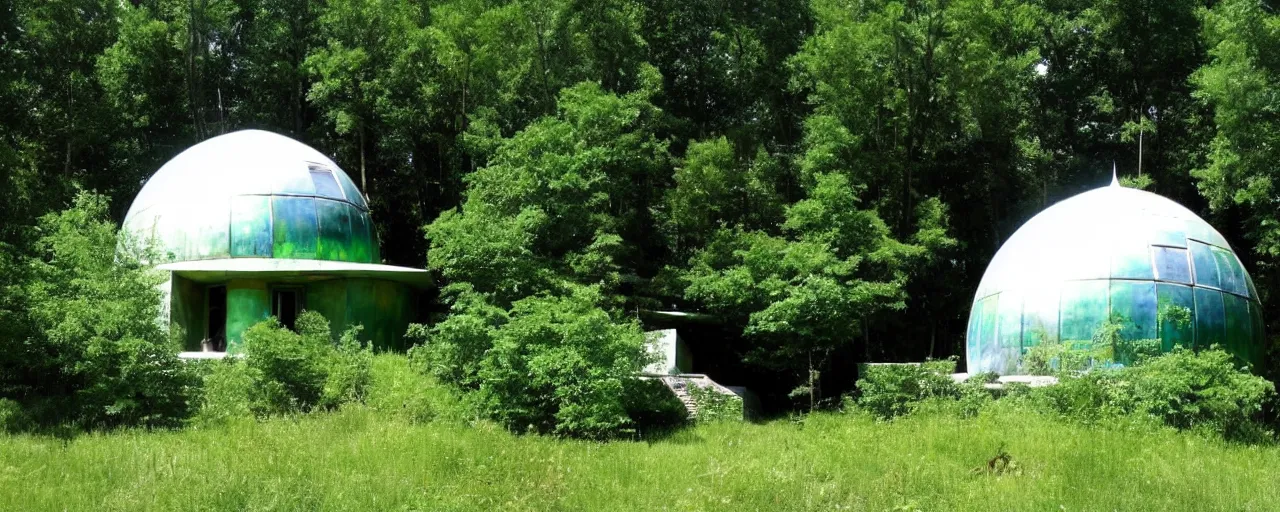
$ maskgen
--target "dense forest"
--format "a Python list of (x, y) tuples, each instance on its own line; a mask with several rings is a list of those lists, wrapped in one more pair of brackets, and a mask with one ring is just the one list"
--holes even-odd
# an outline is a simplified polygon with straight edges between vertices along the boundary
[[(45, 326), (32, 265), (59, 253), (42, 218), (73, 205), (84, 190), (101, 194), (99, 209), (117, 225), (147, 177), (181, 150), (212, 136), (250, 127), (292, 136), (333, 156), (368, 196), (387, 263), (433, 269), (441, 290), (434, 306), (436, 330), (464, 340), (485, 325), (535, 309), (529, 298), (564, 300), (568, 314), (587, 316), (602, 309), (616, 322), (659, 308), (707, 313), (732, 333), (735, 354), (802, 387), (838, 362), (919, 360), (960, 354), (973, 291), (994, 251), (1022, 222), (1052, 202), (1109, 182), (1114, 162), (1127, 184), (1160, 193), (1201, 213), (1229, 239), (1253, 275), (1272, 322), (1279, 318), (1271, 291), (1280, 283), (1280, 193), (1273, 191), (1280, 151), (1280, 15), (1267, 0), (578, 0), (506, 1), (491, 0), (0, 0), (0, 337), (8, 347), (23, 345)], [(25, 364), (6, 348), (7, 369)]]

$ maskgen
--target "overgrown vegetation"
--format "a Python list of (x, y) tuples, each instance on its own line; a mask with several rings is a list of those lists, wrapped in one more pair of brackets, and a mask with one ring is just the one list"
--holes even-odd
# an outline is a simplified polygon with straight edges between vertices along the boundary
[(208, 423), (239, 417), (284, 415), (320, 409), (333, 409), (345, 403), (361, 403), (366, 399), (371, 382), (372, 348), (358, 340), (360, 326), (352, 327), (342, 334), (338, 340), (332, 340), (328, 321), (317, 312), (305, 311), (296, 320), (297, 332), (283, 327), (272, 317), (251, 327), (244, 334), (244, 358), (228, 357), (222, 360), (199, 363), (205, 366), (204, 391), (196, 421)]
[(70, 209), (40, 218), (36, 254), (22, 262), (23, 281), (16, 291), (22, 301), (22, 309), (7, 314), (9, 334), (0, 337), (0, 402), (4, 402), (1, 427), (12, 429), (85, 429), (136, 426), (166, 427), (179, 425), (189, 413), (189, 405), (197, 387), (197, 376), (176, 359), (177, 348), (157, 321), (161, 304), (157, 287), (164, 278), (141, 263), (148, 248), (146, 241), (122, 239), (107, 214), (107, 199), (102, 196), (81, 191)]
[[(487, 423), (409, 422), (359, 405), (328, 413), (167, 433), (126, 431), (61, 440), (30, 436), (0, 436), (0, 503), (17, 510), (184, 510), (194, 506), (217, 510), (236, 510), (270, 504), (279, 510), (662, 510), (937, 510), (960, 511), (1020, 510), (1131, 510), (1204, 511), (1267, 510), (1280, 499), (1274, 476), (1280, 469), (1280, 448), (1236, 445), (1161, 428), (1086, 426), (1035, 413), (1001, 400), (966, 419), (947, 411), (922, 411), (887, 423), (862, 413), (815, 413), (795, 422), (783, 420), (762, 424), (722, 422), (693, 426), (662, 439), (592, 443), (513, 434)], [(1011, 458), (1004, 472), (986, 470), (1001, 448)], [(375, 357), (375, 369), (390, 356)]]
[[(1044, 413), (1072, 421), (1091, 423), (1129, 419), (1141, 422), (1149, 419), (1177, 429), (1194, 431), (1235, 441), (1254, 442), (1273, 442), (1273, 431), (1263, 414), (1276, 398), (1275, 385), (1241, 368), (1233, 356), (1217, 348), (1198, 352), (1179, 348), (1167, 354), (1145, 358), (1130, 366), (1096, 366), (1086, 369), (1066, 369), (1056, 372), (1059, 381), (1056, 385), (1034, 388), (1016, 384), (1005, 385), (1003, 390), (988, 391), (983, 385), (994, 381), (993, 375), (976, 374), (961, 384), (949, 377), (955, 363), (944, 361), (921, 364), (874, 365), (865, 369), (858, 383), (857, 406), (884, 420), (904, 416), (923, 408), (952, 404), (963, 416), (971, 416), (998, 396), (1002, 402), (1011, 402), (1031, 413)], [(1063, 360), (1084, 361), (1090, 354), (1072, 355), (1068, 350)]]
[(643, 404), (626, 392), (639, 387), (638, 374), (651, 355), (638, 324), (619, 320), (600, 306), (603, 297), (595, 287), (574, 287), (571, 295), (534, 297), (515, 302), (509, 312), (489, 304), (486, 296), (467, 289), (456, 298), (452, 315), (434, 327), (412, 326), (408, 334), (420, 343), (411, 350), (411, 356), (420, 369), (464, 392), (483, 414), (518, 432), (536, 432), (588, 438), (607, 438), (635, 430), (638, 416), (652, 416), (655, 408), (663, 408), (660, 403)]

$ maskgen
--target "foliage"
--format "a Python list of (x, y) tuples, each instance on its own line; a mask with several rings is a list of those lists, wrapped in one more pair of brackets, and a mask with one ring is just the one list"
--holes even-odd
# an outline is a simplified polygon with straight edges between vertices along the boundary
[(369, 385), (364, 403), (379, 414), (402, 419), (412, 424), (418, 424), (432, 421), (460, 423), (470, 418), (471, 414), (457, 396), (434, 379), (415, 368), (405, 356), (397, 354), (377, 354), (372, 359)]
[(908, 414), (926, 400), (942, 398), (952, 399), (960, 397), (960, 388), (950, 375), (954, 372), (955, 360), (942, 360), (921, 364), (881, 364), (864, 366), (857, 384), (858, 393), (857, 404), (880, 419), (890, 419)]
[(688, 392), (698, 406), (697, 415), (694, 419), (699, 422), (728, 421), (741, 421), (745, 418), (744, 413), (744, 402), (742, 398), (734, 394), (729, 394), (694, 383), (687, 387)]
[(42, 217), (39, 227), (38, 255), (24, 264), (30, 276), (24, 288), (26, 316), (33, 330), (26, 338), (0, 338), (0, 396), (18, 402), (35, 425), (69, 425), (80, 428), (108, 428), (120, 426), (176, 426), (187, 416), (195, 378), (176, 357), (176, 350), (158, 321), (160, 301), (158, 287), (164, 278), (142, 264), (147, 245), (117, 236), (114, 225), (107, 219), (107, 203), (105, 197), (82, 191), (68, 210)]
[(483, 413), (514, 430), (593, 438), (611, 437), (634, 425), (623, 393), (651, 355), (646, 348), (646, 340), (636, 323), (620, 321), (599, 306), (602, 296), (596, 287), (577, 287), (567, 296), (536, 296), (517, 301), (506, 314), (484, 303), (484, 298), (467, 291), (455, 303), (455, 314), (429, 331), (417, 326), (409, 332), (425, 342), (411, 351), (416, 364), (443, 381), (468, 392)]
[(214, 364), (204, 377), (205, 393), (198, 420), (214, 423), (249, 413), (260, 417), (335, 408), (345, 403), (360, 403), (366, 399), (371, 385), (373, 355), (371, 347), (357, 339), (362, 326), (354, 326), (342, 334), (338, 340), (332, 340), (328, 321), (320, 313), (305, 311), (297, 317), (296, 332), (282, 327), (274, 316), (252, 326), (244, 333), (244, 358), (233, 356)]

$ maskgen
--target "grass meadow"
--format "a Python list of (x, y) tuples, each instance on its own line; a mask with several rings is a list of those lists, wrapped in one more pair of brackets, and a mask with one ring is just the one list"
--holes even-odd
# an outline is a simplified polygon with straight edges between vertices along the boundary
[[(576, 511), (823, 510), (1023, 511), (1044, 510), (1276, 510), (1280, 505), (1280, 447), (1235, 445), (1211, 438), (1143, 425), (1085, 426), (996, 404), (971, 419), (943, 411), (918, 414), (885, 423), (860, 413), (826, 413), (760, 424), (722, 423), (692, 426), (656, 441), (587, 442), (511, 434), (489, 423), (469, 423), (441, 416), (431, 421), (414, 421), (375, 405), (349, 407), (338, 411), (262, 421), (246, 420), (176, 431), (123, 431), (83, 435), (68, 440), (28, 435), (0, 436), (0, 510), (572, 510)], [(981, 471), (1002, 445), (1012, 459), (1009, 471), (999, 475)]]

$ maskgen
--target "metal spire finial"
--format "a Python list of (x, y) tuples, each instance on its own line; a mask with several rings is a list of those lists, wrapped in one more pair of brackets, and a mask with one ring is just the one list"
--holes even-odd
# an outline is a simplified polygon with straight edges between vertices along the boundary
[(1113, 178), (1111, 184), (1111, 186), (1117, 187), (1121, 186), (1120, 181), (1119, 183), (1115, 162), (1113, 162)]

